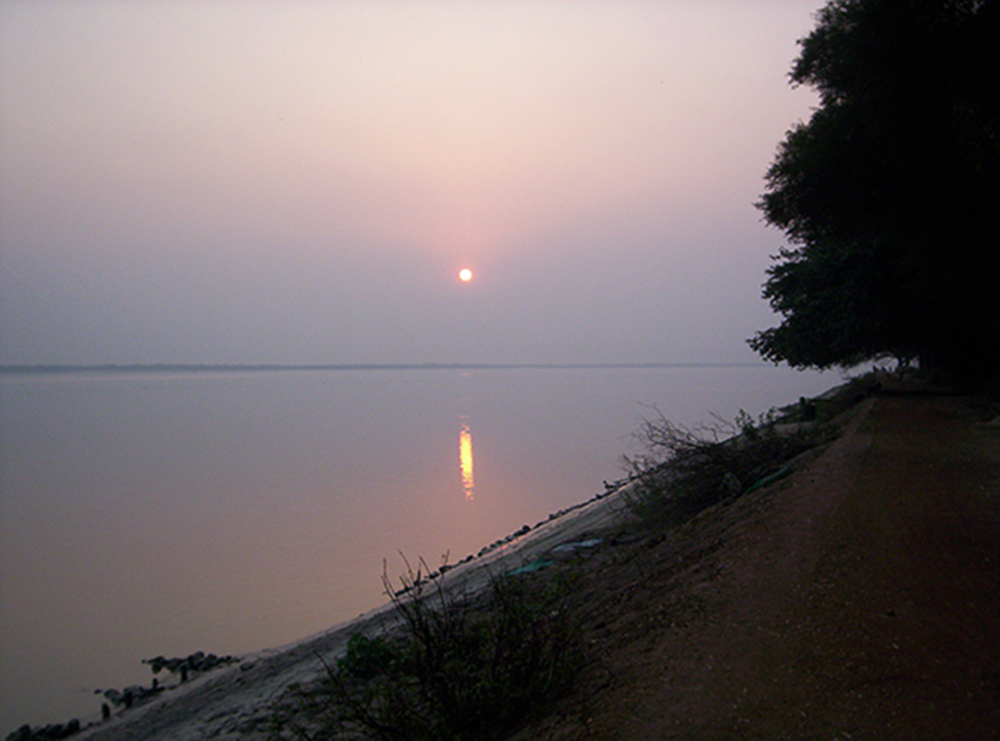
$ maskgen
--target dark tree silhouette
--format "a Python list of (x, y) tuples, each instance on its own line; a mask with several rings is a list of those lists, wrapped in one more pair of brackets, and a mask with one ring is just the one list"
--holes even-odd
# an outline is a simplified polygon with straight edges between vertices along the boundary
[(782, 316), (780, 325), (758, 332), (748, 343), (766, 359), (799, 367), (849, 366), (884, 353), (911, 360), (965, 385), (981, 387), (1000, 375), (1000, 0), (833, 0), (819, 12), (817, 26), (803, 41), (790, 76), (793, 84), (815, 87), (821, 100), (810, 120), (789, 131), (766, 175), (766, 191), (758, 205), (769, 223), (783, 229), (791, 245), (776, 256), (762, 293)]

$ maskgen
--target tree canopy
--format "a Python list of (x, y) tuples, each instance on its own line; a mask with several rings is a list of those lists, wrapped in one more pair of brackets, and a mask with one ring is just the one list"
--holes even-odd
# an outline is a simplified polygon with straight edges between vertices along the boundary
[(790, 73), (792, 84), (815, 87), (821, 100), (809, 121), (790, 129), (765, 177), (766, 189), (759, 206), (768, 222), (784, 230), (790, 244), (775, 257), (762, 292), (782, 318), (780, 325), (758, 332), (748, 343), (766, 359), (799, 367), (849, 366), (885, 353), (914, 360), (963, 384), (981, 386), (1000, 375), (1000, 0), (833, 0), (819, 12), (815, 29), (800, 42), (801, 52)]

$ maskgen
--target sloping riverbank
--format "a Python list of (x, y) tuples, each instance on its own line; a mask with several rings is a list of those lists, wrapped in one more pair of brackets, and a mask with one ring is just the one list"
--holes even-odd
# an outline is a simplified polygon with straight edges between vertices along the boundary
[(1000, 445), (996, 410), (959, 397), (900, 387), (856, 406), (841, 436), (812, 462), (781, 482), (704, 513), (666, 538), (648, 537), (645, 549), (594, 568), (580, 599), (590, 605), (588, 624), (597, 653), (590, 674), (571, 701), (518, 738), (683, 739), (926, 738), (977, 739), (994, 737), (1000, 724)]
[[(621, 495), (598, 499), (446, 574), (452, 587), (471, 591), (495, 573), (531, 562), (562, 544), (604, 533), (601, 541), (545, 569), (540, 573), (571, 573), (575, 586), (571, 597), (591, 654), (574, 693), (518, 735), (521, 739), (766, 738), (983, 738), (1000, 724), (1000, 644), (995, 629), (1000, 623), (1000, 427), (986, 423), (992, 412), (963, 398), (907, 389), (891, 389), (856, 405), (841, 422), (842, 433), (835, 442), (798, 460), (794, 474), (710, 510), (669, 531), (653, 531), (622, 516)], [(75, 738), (135, 739), (267, 738), (268, 709), (291, 682), (308, 682), (323, 670), (317, 655), (334, 658), (352, 633), (390, 620), (379, 611), (280, 651), (264, 652), (218, 674), (205, 677)]]

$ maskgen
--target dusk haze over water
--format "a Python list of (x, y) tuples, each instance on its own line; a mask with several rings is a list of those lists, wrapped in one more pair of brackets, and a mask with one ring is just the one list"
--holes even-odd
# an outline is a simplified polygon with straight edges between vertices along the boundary
[(8, 741), (383, 738), (987, 738), (1000, 726), (1000, 508), (1000, 322), (995, 308), (1000, 204), (1000, 0), (0, 0), (0, 738)]
[(49, 2), (9, 0), (0, 9), (0, 364), (209, 363), (460, 363), (755, 362), (744, 338), (776, 321), (759, 293), (765, 270), (784, 237), (765, 226), (753, 205), (763, 190), (762, 177), (788, 127), (808, 118), (815, 94), (788, 86), (788, 71), (821, 3), (815, 0), (614, 2)]
[(780, 141), (818, 105), (816, 93), (789, 85), (789, 72), (821, 0), (520, 1), (6, 0), (0, 3), (0, 734), (55, 722), (99, 723), (118, 689), (149, 685), (153, 657), (261, 656), (386, 604), (384, 583), (405, 558), (468, 563), (549, 522), (562, 528), (585, 501), (607, 503), (637, 447), (636, 426), (659, 415), (693, 429), (751, 417), (828, 391), (842, 375), (766, 364), (746, 339), (779, 321), (760, 294), (771, 259), (786, 243), (755, 208)]

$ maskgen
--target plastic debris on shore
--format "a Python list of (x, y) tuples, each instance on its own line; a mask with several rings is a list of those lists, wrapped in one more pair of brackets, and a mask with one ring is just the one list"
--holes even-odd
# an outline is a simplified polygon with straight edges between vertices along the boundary
[(517, 568), (505, 573), (505, 576), (517, 575), (521, 574), (532, 573), (543, 569), (553, 565), (555, 561), (544, 558), (540, 558), (529, 562)]
[[(603, 542), (603, 538), (591, 538), (579, 541), (563, 543), (551, 549), (550, 553), (554, 556), (561, 556), (596, 547)], [(541, 557), (528, 562), (517, 568), (506, 572), (505, 576), (524, 574), (536, 572), (553, 565), (557, 562), (551, 558)]]
[(748, 488), (745, 493), (749, 493), (790, 475), (794, 472), (794, 468), (790, 466), (785, 466), (776, 472), (757, 481)]
[(559, 554), (572, 553), (578, 550), (594, 548), (603, 542), (603, 538), (592, 538), (576, 542), (572, 542), (561, 544), (553, 548), (552, 551), (555, 554)]

